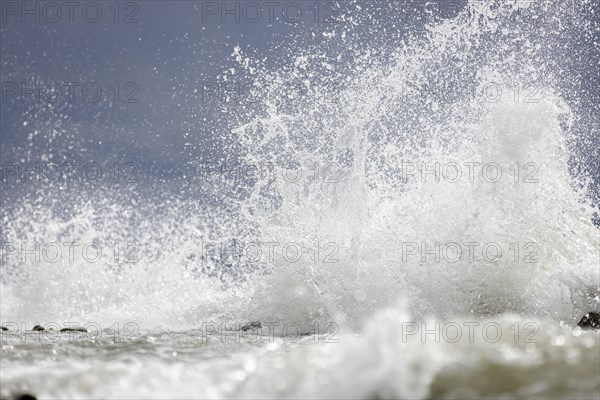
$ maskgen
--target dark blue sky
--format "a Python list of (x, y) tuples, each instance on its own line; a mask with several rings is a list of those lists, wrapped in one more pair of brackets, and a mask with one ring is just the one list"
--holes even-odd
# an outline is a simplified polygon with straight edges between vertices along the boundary
[[(321, 33), (336, 27), (340, 16), (347, 18), (355, 15), (357, 1), (301, 1), (255, 2), (167, 1), (163, 0), (78, 2), (71, 10), (65, 2), (1, 1), (0, 36), (0, 73), (3, 97), (0, 106), (0, 158), (4, 161), (35, 160), (50, 152), (58, 159), (98, 160), (107, 157), (125, 162), (134, 162), (144, 168), (171, 169), (198, 158), (214, 160), (222, 156), (221, 132), (231, 121), (230, 114), (222, 111), (223, 102), (215, 95), (203, 99), (203, 86), (214, 84), (224, 70), (234, 65), (231, 55), (235, 46), (239, 45), (256, 59), (268, 59), (267, 64), (284, 63), (296, 44), (315, 44), (326, 39)], [(373, 0), (358, 2), (372, 18), (362, 20), (353, 35), (387, 36), (393, 41), (403, 37), (408, 25), (414, 30), (429, 10), (427, 18), (452, 16), (467, 0), (432, 2), (423, 1), (397, 2)], [(593, 37), (582, 37), (578, 74), (591, 94), (598, 92), (598, 49)], [(597, 121), (597, 97), (590, 97), (585, 118)], [(51, 82), (62, 84), (62, 95), (49, 102)], [(31, 94), (23, 94), (22, 84), (45, 91), (39, 100)], [(64, 83), (74, 83), (74, 98), (70, 100)], [(235, 104), (227, 105), (229, 112), (236, 113)], [(250, 4), (261, 4), (260, 17), (257, 8)], [(85, 100), (95, 97), (99, 100), (91, 102)]]
[[(71, 140), (98, 153), (116, 151), (126, 152), (128, 160), (142, 163), (180, 161), (182, 156), (196, 157), (202, 151), (208, 157), (219, 154), (217, 132), (227, 125), (227, 116), (218, 110), (222, 104), (216, 96), (202, 99), (203, 84), (213, 82), (232, 62), (231, 55), (236, 44), (258, 59), (266, 57), (278, 62), (293, 52), (277, 51), (301, 43), (315, 43), (325, 39), (321, 32), (336, 26), (335, 16), (352, 15), (354, 5), (347, 1), (256, 2), (262, 6), (261, 11), (245, 2), (175, 1), (115, 1), (82, 2), (76, 7), (60, 6), (60, 12), (42, 2), (9, 2), (2, 0), (1, 41), (1, 71), (5, 98), (2, 104), (2, 159), (9, 159), (29, 146), (27, 135), (34, 128), (32, 124), (56, 126), (56, 120), (64, 116), (63, 127), (77, 125), (78, 137)], [(37, 81), (44, 91), (50, 82), (78, 82), (73, 100), (69, 101), (67, 86), (54, 103), (25, 94), (25, 101), (21, 101), (22, 90), (9, 85), (32, 84)], [(393, 19), (385, 11), (388, 3), (376, 0), (369, 2), (381, 24)], [(439, 12), (452, 14), (459, 6), (455, 4)], [(91, 103), (84, 100), (96, 98), (98, 86), (103, 92), (98, 101)], [(355, 32), (368, 34), (369, 27), (367, 23)], [(390, 31), (390, 38), (402, 34), (401, 30)], [(89, 145), (96, 138), (103, 143)], [(88, 82), (97, 82), (92, 86), (83, 87)]]

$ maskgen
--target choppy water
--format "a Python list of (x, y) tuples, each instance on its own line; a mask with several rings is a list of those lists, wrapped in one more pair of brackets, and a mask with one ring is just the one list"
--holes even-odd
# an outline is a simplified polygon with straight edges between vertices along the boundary
[(3, 393), (25, 391), (34, 392), (42, 398), (263, 398), (474, 398), (598, 398), (600, 359), (598, 352), (600, 342), (598, 333), (576, 329), (537, 319), (508, 314), (492, 319), (458, 319), (417, 323), (399, 307), (376, 314), (365, 326), (361, 334), (335, 333), (331, 329), (323, 334), (298, 337), (292, 329), (285, 337), (271, 335), (266, 327), (261, 334), (238, 335), (206, 329), (117, 335), (116, 329), (72, 336), (51, 334), (8, 335), (3, 345)]
[[(256, 83), (251, 99), (238, 108), (231, 131), (220, 132), (227, 162), (208, 172), (203, 159), (186, 168), (187, 175), (165, 181), (147, 180), (129, 192), (106, 187), (68, 189), (58, 183), (38, 186), (2, 214), (4, 243), (94, 243), (105, 250), (97, 261), (79, 250), (57, 262), (44, 254), (35, 262), (8, 254), (1, 273), (2, 323), (14, 330), (30, 329), (36, 324), (63, 326), (67, 323), (112, 330), (52, 339), (51, 334), (8, 333), (3, 336), (1, 368), (3, 397), (22, 390), (53, 398), (280, 398), (600, 398), (600, 335), (573, 327), (585, 312), (600, 310), (599, 231), (592, 221), (599, 208), (590, 166), (598, 144), (591, 108), (598, 103), (584, 83), (571, 76), (579, 35), (597, 33), (597, 12), (590, 2), (557, 5), (553, 9), (496, 2), (473, 2), (454, 17), (429, 21), (402, 40), (383, 35), (384, 28), (357, 4), (344, 29), (320, 32), (327, 40), (280, 51), (292, 62), (273, 67), (236, 46), (224, 80), (250, 76)], [(220, 323), (234, 328), (260, 320), (264, 337), (250, 341), (215, 332)], [(374, 25), (368, 37), (354, 33), (353, 25)], [(120, 243), (118, 260), (111, 246)], [(272, 337), (264, 328), (275, 323)]]

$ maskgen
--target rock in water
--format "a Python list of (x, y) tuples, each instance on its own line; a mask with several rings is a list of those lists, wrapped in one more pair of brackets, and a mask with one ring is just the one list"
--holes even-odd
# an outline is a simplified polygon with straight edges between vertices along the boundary
[(39, 325), (35, 325), (32, 330), (35, 331), (44, 331), (45, 329), (45, 328)]
[(590, 329), (600, 330), (600, 313), (594, 312), (590, 312), (583, 316), (583, 317), (579, 322), (577, 325), (582, 328), (585, 329)]
[(38, 399), (34, 396), (30, 394), (24, 393), (26, 394), (22, 394), (15, 396), (15, 400), (36, 400)]
[(255, 321), (256, 322), (252, 322), (241, 327), (241, 331), (245, 332), (249, 330), (261, 329), (262, 327), (262, 326), (261, 322)]
[(82, 327), (70, 327), (68, 328), (63, 328), (59, 331), (62, 332), (87, 332), (87, 329)]

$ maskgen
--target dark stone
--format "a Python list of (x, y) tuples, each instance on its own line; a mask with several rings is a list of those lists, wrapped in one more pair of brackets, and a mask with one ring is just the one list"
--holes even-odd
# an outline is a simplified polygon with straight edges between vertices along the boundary
[(585, 315), (582, 318), (577, 325), (582, 328), (585, 329), (591, 329), (600, 330), (600, 313), (596, 312), (590, 312)]
[(87, 329), (82, 327), (72, 327), (70, 328), (63, 328), (59, 331), (62, 332), (87, 332)]
[(8, 331), (8, 328), (7, 328), (3, 326), (1, 326), (1, 330), (4, 331)]
[(22, 394), (15, 396), (15, 400), (38, 400), (36, 399), (38, 398), (33, 395), (25, 393), (26, 394)]
[(249, 330), (261, 329), (262, 327), (262, 326), (261, 322), (255, 321), (256, 322), (252, 322), (241, 327), (241, 331), (245, 332)]
[(32, 330), (35, 331), (44, 331), (45, 329), (45, 328), (39, 325), (35, 325)]

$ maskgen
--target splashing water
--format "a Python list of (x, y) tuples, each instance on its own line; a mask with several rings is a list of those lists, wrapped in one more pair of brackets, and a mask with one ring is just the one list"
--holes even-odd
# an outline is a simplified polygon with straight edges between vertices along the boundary
[[(40, 188), (3, 213), (3, 238), (6, 243), (94, 242), (109, 250), (111, 243), (136, 243), (137, 262), (131, 265), (108, 250), (94, 263), (85, 262), (77, 251), (73, 260), (31, 262), (8, 257), (2, 271), (2, 317), (8, 321), (92, 321), (105, 326), (117, 321), (136, 321), (147, 333), (170, 329), (196, 329), (203, 321), (294, 321), (307, 334), (315, 323), (335, 322), (345, 332), (365, 332), (357, 342), (335, 350), (302, 348), (284, 360), (289, 364), (332, 358), (327, 370), (346, 365), (345, 372), (377, 365), (376, 354), (397, 348), (384, 332), (412, 319), (487, 318), (500, 314), (536, 318), (549, 333), (541, 344), (552, 347), (561, 322), (573, 326), (585, 312), (600, 309), (599, 232), (592, 219), (598, 208), (589, 177), (571, 174), (570, 164), (584, 164), (581, 147), (593, 130), (584, 118), (584, 93), (574, 99), (565, 75), (572, 66), (566, 55), (573, 49), (576, 29), (589, 30), (587, 13), (594, 13), (591, 2), (582, 2), (575, 14), (566, 4), (543, 12), (538, 4), (487, 2), (471, 2), (454, 17), (432, 21), (418, 29), (407, 24), (405, 38), (370, 35), (367, 44), (358, 26), (370, 26), (369, 7), (358, 8), (319, 43), (301, 43), (275, 68), (236, 46), (227, 79), (253, 79), (252, 101), (239, 108), (230, 131), (222, 133), (226, 158), (236, 159), (237, 167), (262, 170), (246, 179), (175, 180), (116, 194), (110, 187), (72, 193), (51, 185)], [(438, 397), (480, 396), (486, 390), (472, 386), (469, 392), (453, 392), (447, 387), (479, 372), (459, 374), (443, 368), (458, 365), (456, 353), (475, 357), (480, 351), (487, 367), (480, 375), (494, 374), (494, 353), (483, 343), (458, 348), (442, 344), (414, 350), (404, 362), (381, 366), (381, 382), (367, 378), (342, 392), (349, 397)], [(283, 384), (275, 389), (263, 386), (260, 373), (242, 391), (206, 393), (207, 397), (242, 397), (262, 393), (318, 396), (314, 388), (292, 387), (287, 376), (277, 375)], [(258, 245), (259, 256), (231, 260), (218, 252), (206, 254), (207, 243)], [(346, 378), (334, 374), (320, 387), (325, 395), (338, 396)], [(569, 338), (567, 344), (581, 353), (586, 348), (598, 349), (597, 336), (590, 345), (588, 338)], [(526, 348), (512, 349), (527, 358), (533, 374), (542, 374), (542, 366)], [(426, 368), (422, 357), (430, 353), (437, 370)], [(180, 187), (202, 185), (202, 199), (193, 188), (183, 193)], [(66, 203), (71, 212), (63, 216), (56, 208)], [(390, 383), (397, 374), (405, 377), (399, 387)], [(563, 386), (558, 396), (575, 393)], [(512, 393), (533, 394), (519, 387)], [(404, 299), (406, 309), (397, 306), (398, 299)], [(312, 371), (300, 375), (308, 382)], [(413, 367), (429, 372), (420, 376)], [(275, 352), (266, 357), (278, 361)]]
[[(594, 206), (577, 187), (568, 167), (570, 152), (567, 142), (577, 112), (561, 98), (559, 77), (552, 72), (556, 48), (549, 42), (554, 15), (542, 15), (543, 24), (532, 18), (540, 11), (502, 7), (490, 2), (472, 4), (454, 18), (426, 25), (422, 35), (413, 34), (408, 41), (360, 49), (351, 32), (335, 33), (324, 48), (310, 47), (293, 55), (294, 64), (276, 73), (253, 60), (238, 47), (233, 54), (240, 67), (255, 79), (257, 90), (269, 90), (262, 103), (240, 109), (239, 126), (230, 132), (242, 153), (242, 165), (271, 166), (271, 173), (243, 182), (213, 183), (212, 194), (226, 206), (204, 206), (173, 193), (167, 199), (114, 196), (107, 190), (70, 200), (72, 214), (60, 217), (47, 203), (64, 198), (51, 186), (37, 198), (4, 213), (5, 240), (12, 243), (95, 242), (135, 239), (142, 259), (135, 266), (117, 262), (109, 252), (99, 262), (13, 263), (3, 270), (3, 315), (7, 318), (45, 319), (90, 318), (113, 320), (117, 314), (157, 327), (177, 323), (189, 327), (209, 316), (294, 319), (305, 322), (330, 318), (354, 328), (374, 311), (406, 296), (417, 314), (449, 315), (517, 312), (573, 321), (584, 311), (598, 306), (598, 231), (591, 222)], [(217, 272), (221, 279), (198, 273), (203, 242), (217, 239), (294, 244), (323, 253), (291, 263), (279, 256), (271, 263), (247, 263)], [(435, 248), (452, 242), (460, 246), (446, 249), (473, 253), (475, 257), (437, 257)], [(497, 262), (482, 261), (481, 250), (487, 243), (499, 244), (502, 254)], [(331, 50), (348, 59), (338, 65), (327, 60)], [(528, 34), (532, 22), (547, 30)], [(234, 185), (246, 187), (239, 196), (231, 196)], [(518, 247), (536, 262), (524, 263)], [(522, 85), (536, 84), (530, 93)], [(564, 18), (578, 19), (566, 12)]]

